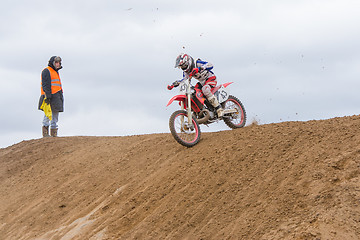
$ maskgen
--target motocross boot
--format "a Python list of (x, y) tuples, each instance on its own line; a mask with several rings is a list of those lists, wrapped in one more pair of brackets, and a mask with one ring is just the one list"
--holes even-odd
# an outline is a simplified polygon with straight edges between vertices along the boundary
[(45, 137), (50, 137), (49, 132), (49, 126), (43, 126), (42, 129), (42, 136)]
[(59, 129), (56, 128), (54, 129), (50, 129), (51, 136), (53, 137), (57, 137), (57, 130)]
[(218, 117), (221, 118), (222, 118), (224, 114), (224, 110), (223, 109), (214, 95), (210, 97), (209, 96), (208, 100), (215, 109), (216, 109)]

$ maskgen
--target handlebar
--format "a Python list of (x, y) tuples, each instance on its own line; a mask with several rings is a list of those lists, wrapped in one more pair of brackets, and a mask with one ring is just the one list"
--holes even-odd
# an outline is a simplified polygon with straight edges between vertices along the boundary
[[(179, 84), (178, 82), (176, 86), (173, 84), (177, 82), (176, 81), (170, 85), (167, 86), (168, 91), (169, 90), (172, 90), (173, 88), (178, 86)], [(189, 84), (193, 76), (191, 74), (187, 80), (189, 81)], [(194, 89), (193, 85), (192, 87), (190, 83), (191, 89)]]

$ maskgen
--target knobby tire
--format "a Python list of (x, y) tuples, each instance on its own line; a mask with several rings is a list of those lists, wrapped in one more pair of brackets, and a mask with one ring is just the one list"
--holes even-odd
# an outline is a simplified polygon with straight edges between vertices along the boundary
[[(231, 128), (233, 129), (240, 128), (244, 127), (246, 123), (246, 113), (245, 109), (243, 105), (239, 99), (231, 95), (230, 95), (228, 99), (223, 103), (222, 102), (222, 106), (224, 109), (231, 105), (231, 104), (239, 110), (240, 116), (240, 118), (241, 119), (232, 117), (226, 118), (223, 119), (226, 125)], [(232, 108), (234, 107), (229, 107)]]
[(182, 145), (188, 147), (192, 147), (196, 145), (200, 140), (200, 137), (201, 133), (199, 125), (194, 117), (193, 119), (192, 117), (192, 123), (194, 126), (194, 130), (190, 131), (191, 130), (181, 125), (181, 121), (180, 118), (182, 117), (184, 118), (183, 122), (187, 122), (188, 120), (187, 112), (184, 110), (178, 110), (173, 113), (170, 117), (169, 122), (169, 127), (172, 135), (177, 142)]

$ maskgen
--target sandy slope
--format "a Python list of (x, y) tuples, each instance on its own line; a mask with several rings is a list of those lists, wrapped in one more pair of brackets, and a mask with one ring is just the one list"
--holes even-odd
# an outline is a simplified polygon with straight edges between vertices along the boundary
[(0, 239), (198, 239), (360, 239), (360, 115), (319, 121), (293, 122), (246, 127), (238, 130), (202, 134), (202, 141), (189, 150), (176, 143), (170, 134), (159, 134), (123, 137), (61, 137), (26, 141), (0, 150)]

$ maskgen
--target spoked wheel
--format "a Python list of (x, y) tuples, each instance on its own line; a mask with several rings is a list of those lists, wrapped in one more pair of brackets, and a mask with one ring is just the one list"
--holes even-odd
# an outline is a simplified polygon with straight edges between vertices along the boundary
[(192, 122), (190, 125), (188, 119), (187, 112), (184, 110), (178, 110), (172, 114), (169, 120), (169, 125), (172, 136), (174, 137), (177, 142), (184, 146), (188, 147), (192, 147), (198, 143), (200, 139), (201, 131), (200, 133), (200, 128), (196, 120), (197, 119), (192, 118)]
[(237, 109), (237, 113), (233, 113), (229, 115), (225, 115), (223, 119), (226, 125), (233, 129), (244, 127), (246, 122), (246, 112), (244, 107), (240, 100), (235, 97), (231, 95), (230, 95), (228, 99), (223, 103), (222, 102), (222, 107), (225, 109)]

